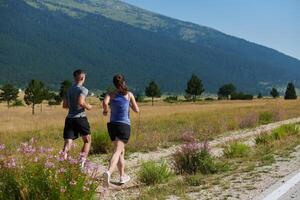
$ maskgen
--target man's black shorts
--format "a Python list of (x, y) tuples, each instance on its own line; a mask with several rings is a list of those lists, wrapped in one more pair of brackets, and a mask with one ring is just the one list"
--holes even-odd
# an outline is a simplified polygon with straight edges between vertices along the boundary
[(106, 124), (108, 129), (109, 135), (112, 141), (120, 140), (124, 142), (125, 143), (127, 143), (130, 137), (130, 132), (131, 130), (130, 125), (124, 123), (114, 122), (110, 122)]
[(82, 136), (89, 135), (90, 133), (90, 127), (88, 121), (86, 117), (81, 117), (77, 118), (66, 118), (65, 123), (64, 132), (64, 136), (63, 134), (64, 139), (76, 139), (80, 136), (78, 135)]

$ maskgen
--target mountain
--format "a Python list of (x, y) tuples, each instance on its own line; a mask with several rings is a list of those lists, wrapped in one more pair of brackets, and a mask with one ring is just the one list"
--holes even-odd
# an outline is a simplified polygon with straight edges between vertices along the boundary
[(237, 85), (238, 89), (248, 92), (266, 91), (270, 86), (285, 86), (288, 81), (296, 81), (300, 79), (300, 61), (275, 50), (228, 35), (211, 28), (170, 18), (144, 10), (117, 0), (0, 0), (0, 83), (11, 82), (23, 86), (32, 78), (44, 80), (51, 88), (57, 88), (59, 83), (65, 79), (71, 79), (71, 73), (75, 68), (84, 68), (88, 74), (87, 86), (91, 88), (104, 89), (110, 85), (113, 74), (122, 72), (127, 77), (129, 86), (138, 91), (143, 91), (147, 83), (151, 80), (156, 80), (165, 92), (183, 92), (187, 81), (194, 72), (203, 80), (206, 91), (215, 93), (220, 85), (231, 82)]

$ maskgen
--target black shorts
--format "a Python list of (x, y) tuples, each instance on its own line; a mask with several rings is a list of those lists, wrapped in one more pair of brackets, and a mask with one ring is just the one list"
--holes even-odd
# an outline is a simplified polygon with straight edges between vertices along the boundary
[(63, 138), (66, 139), (76, 139), (80, 136), (85, 136), (90, 134), (90, 127), (88, 121), (86, 117), (81, 117), (77, 118), (66, 118), (65, 123)]
[(108, 129), (109, 135), (112, 141), (120, 140), (124, 142), (124, 143), (128, 143), (130, 136), (130, 132), (131, 130), (130, 125), (124, 123), (114, 122), (110, 122), (106, 124)]

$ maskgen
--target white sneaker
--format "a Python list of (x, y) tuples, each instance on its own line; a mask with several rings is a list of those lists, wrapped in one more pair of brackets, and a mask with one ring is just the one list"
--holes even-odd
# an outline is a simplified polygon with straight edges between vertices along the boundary
[(130, 181), (131, 180), (130, 176), (126, 175), (122, 176), (120, 178), (120, 183), (123, 184), (124, 184)]
[(84, 166), (85, 166), (86, 159), (82, 159), (84, 158), (80, 159), (79, 163), (80, 165), (80, 169), (83, 170), (84, 170)]
[(110, 182), (110, 175), (109, 171), (106, 171), (103, 175), (105, 179), (105, 182), (106, 186), (109, 186)]

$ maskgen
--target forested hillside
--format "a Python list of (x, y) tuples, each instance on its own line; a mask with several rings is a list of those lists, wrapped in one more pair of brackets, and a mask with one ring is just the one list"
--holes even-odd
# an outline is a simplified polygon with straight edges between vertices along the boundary
[(227, 35), (213, 29), (173, 19), (146, 11), (118, 1), (97, 0), (41, 0), (37, 1), (29, 0), (2, 0), (0, 4), (0, 83), (10, 82), (23, 86), (32, 78), (44, 80), (49, 86), (55, 88), (63, 79), (71, 79), (71, 73), (76, 68), (84, 68), (88, 74), (88, 80), (87, 85), (91, 88), (105, 89), (109, 84), (114, 73), (125, 73), (131, 88), (142, 91), (150, 80), (156, 80), (165, 92), (183, 92), (187, 81), (193, 72), (203, 79), (205, 91), (216, 92), (218, 87), (224, 83), (232, 82), (241, 90), (249, 92), (257, 92), (273, 85), (286, 85), (287, 81), (299, 80), (300, 74), (300, 61), (268, 48)]

